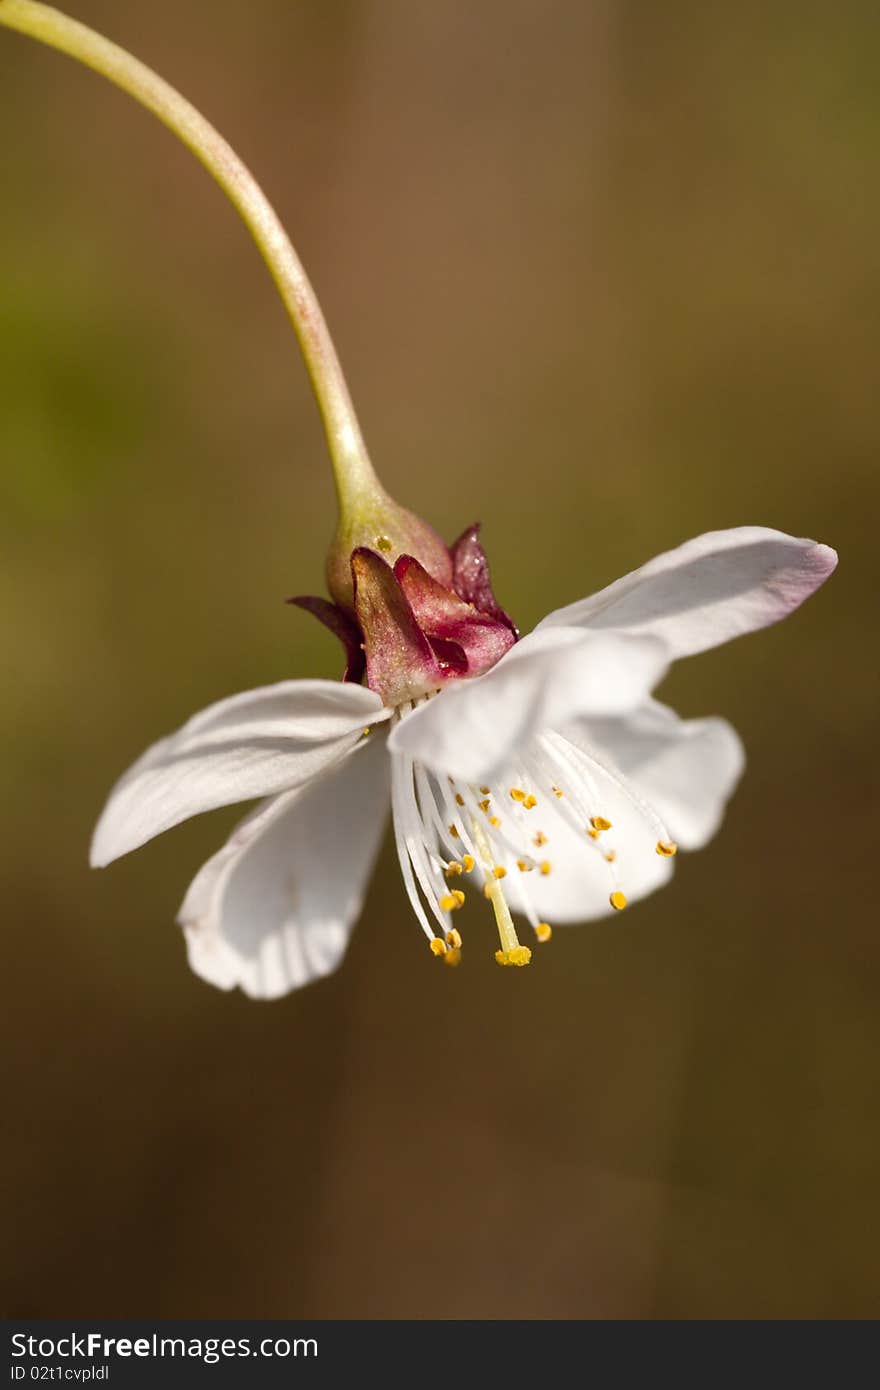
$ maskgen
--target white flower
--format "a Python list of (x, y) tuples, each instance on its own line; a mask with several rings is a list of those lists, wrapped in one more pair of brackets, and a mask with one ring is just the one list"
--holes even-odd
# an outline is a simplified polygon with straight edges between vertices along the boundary
[[(211, 707), (147, 751), (114, 788), (94, 834), (91, 861), (101, 867), (197, 812), (259, 797), (263, 799), (195, 878), (179, 911), (192, 968), (221, 988), (241, 987), (251, 997), (275, 997), (333, 970), (341, 960), (381, 841), (389, 800), (404, 887), (434, 952), (451, 964), (459, 960), (461, 941), (452, 916), (471, 884), (490, 900), (500, 935), (499, 962), (525, 965), (531, 953), (517, 938), (511, 913), (523, 913), (542, 942), (553, 924), (595, 918), (651, 892), (670, 878), (676, 849), (699, 849), (714, 833), (744, 765), (742, 746), (732, 727), (718, 717), (684, 721), (650, 695), (669, 662), (778, 621), (799, 606), (833, 571), (837, 556), (828, 547), (760, 527), (704, 534), (589, 597), (553, 613), (498, 658), (494, 643), (503, 617), (512, 642), (512, 624), (487, 600), (470, 605), (478, 635), (433, 627), (419, 607), (420, 591), (406, 592), (442, 668), (431, 690), (415, 678), (402, 700), (400, 676), (372, 682), (397, 693), (394, 708), (366, 685), (314, 680), (291, 681), (235, 696)], [(360, 607), (368, 670), (387, 653), (388, 624), (369, 631)], [(455, 653), (481, 651), (494, 663), (472, 676)]]

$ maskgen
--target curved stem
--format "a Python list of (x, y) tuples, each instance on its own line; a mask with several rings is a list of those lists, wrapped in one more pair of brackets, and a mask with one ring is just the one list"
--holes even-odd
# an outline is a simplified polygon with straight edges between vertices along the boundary
[(106, 77), (156, 115), (191, 150), (224, 191), (247, 226), (273, 278), (297, 335), (326, 430), (340, 506), (343, 510), (357, 497), (376, 490), (377, 484), (333, 343), (315, 293), (278, 217), (249, 170), (215, 128), (174, 88), (119, 46), (61, 12), (34, 0), (0, 0), (0, 23), (63, 52)]

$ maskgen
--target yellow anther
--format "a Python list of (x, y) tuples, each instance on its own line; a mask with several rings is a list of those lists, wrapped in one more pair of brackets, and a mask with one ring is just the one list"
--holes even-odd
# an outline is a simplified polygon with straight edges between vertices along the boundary
[(610, 904), (614, 909), (619, 911), (624, 909), (627, 905), (627, 899), (623, 892), (619, 891), (615, 891), (610, 894), (609, 900)]
[(528, 965), (531, 959), (531, 950), (527, 947), (519, 945), (511, 950), (507, 954), (507, 964), (515, 966), (523, 966)]
[(541, 830), (533, 837), (533, 843), (539, 847), (545, 845), (548, 841), (547, 837)]
[(598, 840), (600, 832), (598, 830), (591, 827), (588, 827), (586, 831), (587, 835), (594, 840)]
[(541, 943), (546, 943), (551, 939), (552, 933), (552, 929), (550, 925), (546, 923), (538, 923), (535, 927), (535, 933), (537, 940)]
[(432, 953), (436, 956), (445, 956), (448, 949), (445, 941), (440, 937), (434, 936), (429, 943)]
[(448, 827), (450, 835), (454, 838), (460, 838), (458, 830), (454, 824), (452, 824)]
[(378, 550), (385, 552), (389, 551), (394, 547), (392, 542), (386, 535), (381, 535), (376, 538), (376, 545)]
[(447, 951), (443, 958), (444, 965), (455, 967), (459, 965), (461, 961), (461, 951), (458, 947)]
[(514, 801), (521, 802), (525, 802), (526, 798), (526, 792), (522, 789), (518, 787), (512, 787), (509, 792), (510, 796)]
[(493, 874), (496, 879), (502, 879), (506, 876), (507, 870), (503, 865), (495, 865), (493, 869)]
[(552, 788), (553, 794), (558, 798), (563, 798), (563, 793), (561, 789), (555, 785), (553, 785)]
[(672, 841), (659, 840), (656, 846), (656, 853), (662, 857), (673, 857), (677, 852), (677, 844)]
[(480, 791), (482, 795), (486, 796), (490, 794), (490, 788), (487, 786), (481, 786)]
[(540, 873), (544, 876), (548, 876), (552, 870), (551, 862), (546, 860), (540, 863), (539, 866)]
[(495, 959), (498, 964), (504, 966), (509, 964), (508, 952), (498, 949), (495, 953)]
[(495, 828), (499, 827), (501, 825), (501, 821), (499, 817), (493, 815), (489, 817), (489, 822), (492, 827)]
[(371, 732), (371, 727), (368, 726), (363, 728), (362, 733), (364, 737), (368, 736)]
[(529, 872), (533, 870), (534, 866), (533, 862), (523, 859), (516, 859), (517, 867), (520, 872)]
[(464, 799), (460, 793), (456, 793), (455, 798), (456, 803), (461, 807), (464, 807), (465, 803)]
[(481, 800), (478, 804), (480, 808), (484, 813), (488, 813), (490, 802), (490, 798), (486, 797), (485, 799)]
[(457, 929), (451, 928), (446, 934), (446, 944), (452, 950), (460, 950), (462, 943), (462, 939), (460, 934)]
[(591, 819), (591, 824), (594, 830), (598, 832), (606, 831), (612, 828), (612, 823), (607, 819), (601, 816), (593, 816)]
[(439, 899), (439, 906), (442, 911), (447, 912), (456, 910), (462, 906), (465, 900), (465, 895), (459, 890), (454, 890)]
[(612, 863), (617, 859), (617, 855), (616, 850), (610, 849), (604, 855), (605, 859), (608, 863)]
[(461, 875), (463, 871), (462, 864), (455, 860), (449, 862), (444, 871), (447, 876), (457, 876)]
[(462, 862), (465, 873), (471, 873), (475, 866), (474, 858), (468, 854), (464, 854)]
[(523, 801), (523, 805), (526, 810), (532, 810), (537, 804), (537, 800), (534, 795), (529, 794)]

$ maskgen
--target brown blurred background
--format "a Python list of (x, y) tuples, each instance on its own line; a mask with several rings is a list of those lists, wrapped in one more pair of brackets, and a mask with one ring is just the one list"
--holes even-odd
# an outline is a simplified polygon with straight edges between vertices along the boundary
[(189, 879), (239, 815), (235, 809), (191, 822), (100, 875), (85, 867), (88, 836), (111, 782), (147, 743), (221, 695), (286, 677), (337, 673), (334, 641), (281, 599), (318, 588), (333, 515), (325, 448), (295, 343), (262, 265), (234, 214), (188, 153), (126, 97), (67, 60), (0, 29), (0, 515), (3, 624), (2, 759), (7, 778), (3, 871), (4, 1313), (11, 1315), (200, 1315), (437, 1318), (866, 1316), (878, 1313), (878, 946), (873, 887), (877, 848), (877, 603), (880, 28), (874, 3), (635, 4), (633, 0), (252, 0), (70, 0), (75, 13), (137, 52), (207, 112), (253, 166), (286, 222), (324, 302), (376, 462), (390, 490), (451, 535), (482, 517), (499, 595), (524, 626), (695, 533), (732, 524), (763, 523), (838, 546), (841, 571), (791, 622), (678, 667), (662, 692), (686, 714), (726, 713), (746, 740), (750, 765), (721, 836), (681, 865), (673, 887), (618, 920), (560, 933), (529, 972), (502, 972), (474, 945), (456, 973), (432, 967), (387, 851), (342, 971), (274, 1006), (216, 992), (190, 975), (173, 918)]

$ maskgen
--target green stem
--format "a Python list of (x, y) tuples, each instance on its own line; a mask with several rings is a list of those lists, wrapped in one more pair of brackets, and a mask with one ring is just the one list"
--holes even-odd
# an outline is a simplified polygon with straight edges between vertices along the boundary
[(63, 52), (106, 77), (156, 115), (192, 151), (230, 199), (249, 230), (275, 282), (299, 341), (326, 430), (341, 511), (350, 510), (359, 500), (380, 490), (365, 446), (335, 348), (311, 284), (275, 211), (245, 165), (210, 123), (169, 84), (119, 46), (57, 10), (34, 0), (0, 0), (0, 23)]

